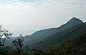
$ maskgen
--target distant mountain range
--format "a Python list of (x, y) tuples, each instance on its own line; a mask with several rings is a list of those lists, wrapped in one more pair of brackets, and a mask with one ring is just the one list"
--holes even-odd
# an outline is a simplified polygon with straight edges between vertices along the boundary
[(27, 37), (25, 37), (25, 44), (30, 44), (28, 45), (35, 43), (44, 39), (47, 37), (48, 37), (56, 33), (64, 31), (70, 28), (79, 24), (82, 24), (84, 22), (82, 21), (77, 18), (74, 17), (70, 19), (67, 23), (60, 26), (61, 27), (47, 29), (38, 31)]

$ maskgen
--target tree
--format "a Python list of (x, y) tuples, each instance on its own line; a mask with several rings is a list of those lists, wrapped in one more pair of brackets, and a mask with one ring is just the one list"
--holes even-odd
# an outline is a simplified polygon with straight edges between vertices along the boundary
[(0, 25), (0, 38), (1, 42), (0, 40), (0, 46), (4, 46), (4, 43), (7, 37), (8, 39), (11, 35), (12, 37), (12, 33), (9, 33), (9, 31), (5, 29), (2, 29), (2, 25)]
[(24, 38), (20, 39), (19, 38), (15, 39), (12, 43), (13, 47), (14, 46), (18, 53), (17, 55), (21, 55), (23, 53), (23, 49), (24, 43), (23, 45), (24, 41)]
[(30, 55), (31, 54), (30, 51), (29, 45), (27, 45), (24, 47), (25, 53), (24, 55)]

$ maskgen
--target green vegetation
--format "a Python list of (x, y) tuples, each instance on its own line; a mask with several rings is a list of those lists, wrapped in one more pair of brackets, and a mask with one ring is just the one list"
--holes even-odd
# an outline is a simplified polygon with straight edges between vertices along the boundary
[[(85, 23), (74, 26), (66, 30), (58, 32), (44, 39), (43, 40), (31, 45), (32, 47), (36, 47), (34, 48), (30, 48), (28, 44), (26, 45), (24, 45), (24, 37), (18, 38), (12, 41), (11, 45), (13, 46), (6, 46), (0, 47), (0, 55), (86, 55), (86, 21)], [(75, 18), (73, 18), (73, 19), (70, 23), (70, 21), (67, 23), (69, 23), (73, 24), (71, 22), (73, 22)], [(66, 24), (68, 25), (70, 24)]]
[(55, 55), (74, 55), (81, 54), (86, 55), (86, 31), (85, 33), (79, 36), (78, 37), (68, 41), (64, 44), (62, 44), (62, 45), (57, 47), (50, 50), (49, 51), (50, 54)]
[(83, 22), (77, 18), (74, 17), (71, 19), (66, 23), (60, 26), (61, 27), (47, 29), (45, 30), (41, 30), (36, 32), (29, 36), (25, 38), (26, 40), (25, 39), (25, 44), (29, 44), (29, 45), (33, 43), (35, 43), (44, 39), (47, 37), (48, 37), (58, 32), (61, 32), (66, 30), (70, 28), (79, 24), (82, 24)]
[[(26, 47), (22, 50), (25, 50), (21, 53), (19, 54), (22, 55), (80, 55), (80, 54), (82, 55), (86, 55), (86, 30), (85, 33), (75, 38), (68, 41), (61, 45), (57, 46), (53, 48), (51, 48), (47, 50), (43, 51), (44, 50), (40, 50), (36, 48), (30, 49), (29, 46), (24, 46)], [(12, 47), (8, 46), (2, 49), (0, 47), (0, 55), (18, 55), (18, 50), (14, 50), (14, 49), (10, 51), (7, 50), (12, 49)]]
[(39, 47), (39, 49), (44, 49), (42, 50), (46, 49), (44, 50), (52, 48), (66, 42), (67, 41), (71, 39), (75, 38), (80, 35), (84, 33), (86, 29), (86, 23), (82, 23), (84, 24), (80, 24), (70, 28), (65, 31), (61, 32), (59, 32), (46, 38), (45, 39), (34, 44), (32, 44), (32, 46), (37, 47)]

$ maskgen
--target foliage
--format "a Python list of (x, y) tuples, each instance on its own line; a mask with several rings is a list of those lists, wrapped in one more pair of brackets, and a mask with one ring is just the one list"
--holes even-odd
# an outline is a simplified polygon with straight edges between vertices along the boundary
[(75, 55), (79, 54), (86, 55), (86, 31), (83, 35), (79, 36), (78, 37), (68, 41), (60, 46), (56, 48), (52, 48), (54, 49), (49, 50), (49, 54), (50, 53), (53, 55), (53, 54), (56, 55)]
[(19, 55), (23, 52), (23, 48), (22, 50), (23, 47), (23, 44), (24, 40), (20, 39), (15, 40), (17, 39), (15, 39), (12, 43), (12, 44), (15, 48), (17, 50), (18, 54)]
[(34, 44), (32, 44), (32, 46), (37, 47), (39, 47), (39, 49), (43, 49), (44, 50), (49, 49), (64, 43), (69, 40), (75, 38), (80, 35), (84, 33), (86, 29), (86, 23), (82, 23), (84, 24), (81, 24), (74, 26), (70, 28), (65, 31), (61, 32), (59, 32), (46, 38), (45, 39)]
[[(0, 46), (4, 46), (4, 43), (7, 37), (8, 39), (11, 35), (12, 37), (12, 33), (9, 33), (9, 31), (5, 29), (2, 30), (2, 26), (0, 24)], [(4, 38), (2, 37), (5, 36)]]
[(25, 44), (31, 45), (29, 44), (35, 43), (44, 39), (47, 37), (48, 37), (58, 32), (61, 32), (66, 30), (72, 27), (72, 26), (76, 26), (76, 25), (84, 23), (82, 21), (74, 17), (66, 23), (56, 28), (52, 28), (38, 31), (27, 37), (25, 37), (26, 41), (25, 39)]
[[(48, 38), (44, 39), (44, 41), (39, 42), (38, 45), (40, 43), (41, 46), (38, 48), (34, 48), (30, 49), (29, 46), (30, 45), (24, 46), (23, 42), (24, 44), (24, 39), (18, 39), (13, 41), (12, 43), (14, 47), (7, 46), (3, 48), (0, 48), (0, 55), (86, 55), (86, 30), (85, 26), (86, 28), (86, 23), (84, 23), (79, 25), (78, 25), (71, 28), (65, 31), (57, 33), (49, 37), (49, 40)], [(47, 50), (43, 51), (45, 50), (40, 50), (40, 48), (43, 49), (43, 48)]]

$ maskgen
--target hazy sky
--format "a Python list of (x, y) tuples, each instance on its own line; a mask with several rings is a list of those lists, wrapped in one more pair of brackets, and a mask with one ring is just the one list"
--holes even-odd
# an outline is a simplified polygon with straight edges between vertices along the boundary
[(0, 0), (0, 24), (4, 26), (2, 27), (5, 28), (9, 30), (9, 31), (14, 33), (15, 36), (20, 34), (27, 35), (28, 35), (34, 32), (35, 31), (36, 31), (49, 28), (54, 28), (60, 26), (62, 24), (66, 23), (70, 18), (75, 17), (76, 17), (84, 21), (86, 21), (86, 0)]

